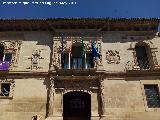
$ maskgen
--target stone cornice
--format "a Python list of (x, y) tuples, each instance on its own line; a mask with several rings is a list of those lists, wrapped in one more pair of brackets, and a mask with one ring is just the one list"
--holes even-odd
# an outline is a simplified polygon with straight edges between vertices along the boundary
[[(1, 19), (0, 22), (0, 31), (37, 31), (41, 30), (42, 31), (53, 31), (56, 29), (97, 29), (101, 31), (131, 31), (133, 27), (141, 27), (145, 29), (139, 30), (142, 31), (156, 31), (157, 29), (158, 23), (159, 25), (160, 20), (156, 18), (152, 18), (148, 19), (144, 18), (104, 18), (70, 18), (72, 19), (66, 18), (56, 18), (54, 19)], [(126, 29), (128, 28), (131, 28), (131, 30)], [(150, 28), (145, 28), (147, 27), (149, 27)]]
[[(1, 77), (14, 78), (21, 78), (19, 79), (28, 78), (44, 78), (48, 77), (48, 78), (52, 76), (52, 77), (60, 79), (60, 78), (67, 79), (72, 79), (74, 80), (83, 78), (84, 79), (99, 79), (100, 77), (104, 79), (107, 78), (124, 78), (141, 77), (152, 77), (150, 76), (156, 77), (160, 77), (160, 70), (133, 70), (125, 72), (121, 72), (115, 71), (111, 72), (107, 71), (98, 71), (90, 70), (92, 71), (86, 70), (69, 70), (64, 70), (64, 71), (60, 73), (60, 74), (55, 71), (43, 72), (38, 72), (20, 71), (0, 71), (0, 75)], [(91, 74), (87, 73), (89, 72), (94, 72)], [(72, 72), (74, 71), (74, 73)], [(80, 71), (82, 72), (79, 72)]]

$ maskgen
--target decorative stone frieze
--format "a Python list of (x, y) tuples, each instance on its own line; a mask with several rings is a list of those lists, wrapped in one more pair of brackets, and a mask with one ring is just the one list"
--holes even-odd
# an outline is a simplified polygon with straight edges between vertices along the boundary
[(55, 80), (55, 87), (56, 89), (63, 88), (65, 90), (69, 89), (68, 90), (72, 89), (77, 90), (92, 90), (90, 88), (98, 87), (99, 83), (98, 84), (98, 80)]

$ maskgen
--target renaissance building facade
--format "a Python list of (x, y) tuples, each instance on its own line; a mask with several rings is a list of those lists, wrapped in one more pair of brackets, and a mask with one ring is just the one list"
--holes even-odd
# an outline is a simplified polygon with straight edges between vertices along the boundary
[(22, 20), (0, 20), (0, 120), (86, 120), (160, 120), (160, 35), (158, 31), (159, 19), (145, 19), (141, 18), (125, 19), (121, 18), (117, 19), (104, 18), (96, 19), (46, 19), (42, 20), (38, 19)]

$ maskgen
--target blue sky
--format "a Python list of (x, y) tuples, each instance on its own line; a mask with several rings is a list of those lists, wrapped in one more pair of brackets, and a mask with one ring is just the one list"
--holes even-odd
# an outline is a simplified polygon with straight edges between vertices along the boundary
[[(160, 18), (160, 0), (67, 0), (17, 0), (0, 0), (0, 18), (45, 18), (74, 17), (100, 17), (123, 18), (143, 17), (146, 18)], [(11, 2), (9, 1), (16, 2), (30, 2), (30, 4), (26, 5), (20, 4), (12, 5), (14, 4), (7, 5), (9, 4), (3, 4), (3, 2)], [(57, 2), (59, 3), (60, 1), (64, 1), (68, 3), (74, 2), (74, 4), (70, 5), (66, 5), (54, 4), (52, 3)], [(35, 5), (37, 4), (31, 4), (31, 2), (50, 2), (53, 4), (51, 5), (45, 5), (41, 4)]]

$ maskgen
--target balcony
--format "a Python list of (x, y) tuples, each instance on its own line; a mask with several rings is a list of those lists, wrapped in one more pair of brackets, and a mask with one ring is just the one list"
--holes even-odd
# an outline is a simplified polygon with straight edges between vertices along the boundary
[(82, 76), (88, 75), (86, 76), (90, 75), (93, 75), (95, 73), (96, 69), (94, 65), (94, 60), (92, 56), (92, 53), (90, 52), (87, 53), (87, 52), (83, 55), (79, 53), (75, 54), (72, 53), (72, 54), (69, 52), (65, 52), (64, 54), (63, 52), (63, 57), (61, 57), (61, 61), (59, 65), (59, 66), (54, 65), (55, 70), (58, 75), (76, 76), (78, 75)]
[(149, 75), (149, 74), (153, 74), (154, 73), (159, 74), (160, 70), (160, 66), (156, 64), (156, 65), (152, 63), (152, 61), (151, 60), (147, 60), (142, 58), (138, 58), (137, 61), (128, 61), (125, 67), (125, 70), (128, 72), (134, 72), (138, 73), (136, 74), (137, 76), (139, 71), (142, 75), (142, 73)]
[(137, 71), (137, 70), (142, 72), (143, 71), (155, 71), (160, 70), (160, 66), (159, 66), (155, 55), (148, 45), (145, 43), (140, 43), (136, 45), (135, 48), (135, 52), (133, 52), (134, 54), (133, 53), (134, 57), (134, 61), (128, 61), (126, 65), (126, 71)]
[(8, 71), (10, 67), (10, 63), (12, 62), (6, 61), (0, 61), (0, 71)]
[(1, 45), (0, 46), (0, 71), (8, 71), (10, 67), (12, 58), (12, 53), (8, 52), (5, 48), (5, 46)]
[(136, 62), (132, 61), (129, 61), (127, 62), (125, 67), (126, 71), (140, 70), (150, 70), (151, 68), (151, 66), (150, 66), (148, 61), (142, 60), (138, 60)]
[[(83, 37), (79, 39), (80, 38), (73, 40), (75, 39), (68, 40), (68, 38), (67, 37), (64, 41), (62, 36), (62, 40), (61, 42), (59, 41), (55, 42), (55, 47), (53, 55), (53, 69), (52, 67), (54, 73), (58, 74), (57, 75), (61, 74), (68, 75), (74, 75), (78, 76), (78, 75), (82, 76), (82, 73), (84, 76), (84, 74), (88, 76), (89, 75), (93, 73), (95, 73), (96, 69), (99, 72), (103, 70), (102, 58), (101, 53), (101, 45), (98, 40), (97, 42), (93, 41), (86, 39), (88, 40), (83, 41)], [(57, 44), (61, 44), (61, 46), (57, 46)]]
[(151, 69), (151, 65), (149, 63), (148, 59), (144, 59), (143, 57), (138, 57), (137, 59), (137, 63), (136, 64), (139, 68), (141, 70), (146, 70)]

